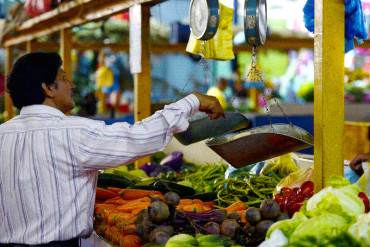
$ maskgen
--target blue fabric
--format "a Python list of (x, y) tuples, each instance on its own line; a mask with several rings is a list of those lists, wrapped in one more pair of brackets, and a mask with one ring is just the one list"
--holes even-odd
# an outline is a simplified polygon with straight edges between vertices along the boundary
[[(358, 44), (362, 44), (364, 39), (368, 38), (361, 2), (360, 0), (344, 0), (345, 8), (345, 53), (353, 49), (354, 49), (354, 40), (356, 39)], [(303, 9), (305, 26), (310, 32), (314, 32), (314, 0), (307, 0), (307, 1)]]

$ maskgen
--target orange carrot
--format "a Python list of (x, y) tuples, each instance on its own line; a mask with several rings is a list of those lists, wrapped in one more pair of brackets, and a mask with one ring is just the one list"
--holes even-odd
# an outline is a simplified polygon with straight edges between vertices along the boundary
[(180, 199), (179, 205), (189, 205), (193, 204), (193, 201), (190, 199)]
[(241, 201), (237, 201), (235, 202), (226, 208), (226, 210), (228, 214), (234, 212), (247, 209), (245, 203)]
[(162, 195), (161, 192), (157, 191), (144, 190), (136, 189), (122, 189), (120, 193), (121, 197), (126, 200), (130, 200), (139, 199), (144, 197), (148, 197), (156, 195)]
[(122, 190), (122, 188), (110, 187), (108, 187), (107, 190), (117, 193), (120, 193)]
[(119, 195), (118, 194), (118, 193), (113, 192), (108, 190), (97, 187), (96, 190), (96, 196), (97, 200), (105, 200), (113, 198)]
[(120, 243), (119, 243), (121, 247), (141, 247), (141, 242), (140, 238), (136, 235), (126, 235), (121, 239)]
[(236, 212), (239, 214), (241, 222), (245, 224), (247, 223), (246, 214), (246, 210), (241, 210)]

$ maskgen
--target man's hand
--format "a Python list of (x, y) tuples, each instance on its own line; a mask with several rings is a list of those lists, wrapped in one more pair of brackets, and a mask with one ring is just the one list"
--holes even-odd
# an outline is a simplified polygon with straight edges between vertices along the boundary
[(220, 118), (221, 117), (225, 117), (223, 108), (221, 106), (217, 98), (213, 96), (210, 96), (197, 93), (195, 93), (193, 94), (197, 97), (200, 102), (199, 111), (204, 112), (208, 115), (211, 120)]
[(355, 157), (350, 163), (350, 166), (353, 171), (358, 175), (361, 176), (363, 173), (364, 172), (362, 166), (362, 162), (369, 161), (370, 159), (370, 153), (366, 153), (368, 154), (360, 154)]

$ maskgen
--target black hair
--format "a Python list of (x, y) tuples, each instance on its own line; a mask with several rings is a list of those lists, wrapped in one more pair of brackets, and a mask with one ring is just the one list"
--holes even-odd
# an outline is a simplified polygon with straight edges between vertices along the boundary
[(41, 104), (44, 102), (45, 98), (44, 92), (42, 88), (42, 83), (49, 85), (54, 84), (58, 71), (62, 64), (62, 60), (58, 54), (53, 52), (33, 52), (25, 55), (19, 58), (15, 63), (7, 79), (7, 89), (13, 101), (13, 104), (19, 109), (25, 106), (37, 104)]

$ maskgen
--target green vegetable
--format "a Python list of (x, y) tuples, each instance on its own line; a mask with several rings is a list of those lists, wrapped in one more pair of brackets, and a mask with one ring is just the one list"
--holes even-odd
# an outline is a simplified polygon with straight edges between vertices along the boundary
[(97, 186), (102, 188), (111, 187), (125, 188), (133, 184), (133, 182), (129, 179), (128, 178), (117, 175), (116, 174), (102, 173), (103, 174), (99, 174), (98, 179)]
[(297, 213), (295, 213), (292, 219), (285, 220), (279, 221), (272, 225), (269, 229), (267, 233), (267, 237), (268, 239), (275, 230), (279, 230), (288, 238), (291, 236), (294, 231), (300, 224), (308, 219), (303, 213), (299, 212)]
[(299, 243), (306, 238), (310, 238), (318, 241), (319, 242), (323, 242), (329, 239), (334, 238), (343, 234), (347, 231), (348, 227), (346, 220), (342, 217), (338, 215), (329, 213), (325, 213), (318, 216), (313, 217), (299, 224), (292, 234), (289, 239), (289, 243)]
[(357, 219), (357, 222), (351, 226), (350, 225), (349, 232), (356, 240), (357, 240), (362, 243), (362, 247), (369, 246), (370, 244), (370, 213), (367, 214), (359, 215)]
[(197, 241), (193, 236), (186, 234), (179, 234), (170, 238), (166, 244), (165, 247), (187, 247), (198, 246), (198, 242)]
[(328, 187), (323, 189), (308, 200), (307, 204), (305, 209), (308, 216), (316, 216), (327, 213), (334, 213), (345, 218), (348, 223), (355, 221), (357, 216), (364, 213), (365, 211), (364, 205), (361, 199), (358, 197), (359, 189), (357, 185), (349, 185), (339, 188)]
[(298, 170), (298, 167), (294, 161), (291, 154), (287, 154), (272, 159), (267, 161), (265, 166), (261, 169), (261, 174), (266, 175), (267, 175), (273, 172), (282, 178), (288, 176), (289, 174)]
[(330, 177), (329, 181), (328, 181), (326, 186), (330, 186), (334, 188), (340, 188), (351, 184), (350, 183), (348, 180), (341, 176), (333, 176), (331, 177)]
[(339, 247), (361, 247), (361, 244), (353, 238), (350, 234), (346, 233), (345, 233), (340, 234), (340, 235), (322, 240), (319, 240), (313, 237), (305, 237), (303, 238), (298, 242), (291, 243), (286, 246), (289, 247)]
[(230, 238), (223, 236), (211, 234), (209, 235), (204, 235), (200, 234), (196, 236), (196, 238), (200, 247), (220, 247), (231, 246), (232, 242), (230, 239)]

